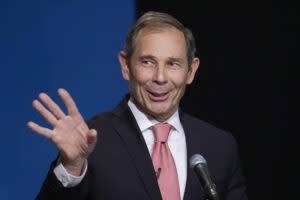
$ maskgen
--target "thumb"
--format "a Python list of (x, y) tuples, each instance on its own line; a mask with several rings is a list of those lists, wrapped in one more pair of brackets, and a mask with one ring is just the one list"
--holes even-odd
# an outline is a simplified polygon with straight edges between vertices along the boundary
[(88, 144), (91, 145), (95, 145), (97, 141), (97, 135), (98, 135), (96, 130), (94, 129), (90, 129), (88, 133)]

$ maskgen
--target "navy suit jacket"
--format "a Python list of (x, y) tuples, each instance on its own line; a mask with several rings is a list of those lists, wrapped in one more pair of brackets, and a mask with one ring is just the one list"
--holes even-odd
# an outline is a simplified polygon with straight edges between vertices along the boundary
[[(53, 173), (56, 161), (53, 162), (46, 179), (43, 184), (37, 199), (66, 199), (113, 200), (123, 199), (128, 200), (162, 200), (151, 158), (142, 134), (139, 129), (135, 119), (127, 104), (128, 95), (114, 110), (100, 114), (88, 121), (89, 127), (97, 130), (98, 134), (98, 142), (93, 152), (88, 159), (88, 169), (84, 178), (80, 184), (71, 188), (64, 188)], [(246, 200), (246, 188), (235, 140), (231, 135), (202, 121), (180, 111), (180, 119), (186, 135), (188, 160), (193, 155), (197, 153), (206, 158), (211, 176), (216, 186), (220, 200)], [(203, 195), (203, 191), (194, 171), (188, 167), (186, 187), (184, 195), (184, 200), (204, 200)]]

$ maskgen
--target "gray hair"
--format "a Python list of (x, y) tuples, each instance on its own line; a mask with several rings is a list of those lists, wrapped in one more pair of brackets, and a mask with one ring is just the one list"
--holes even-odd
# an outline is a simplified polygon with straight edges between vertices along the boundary
[(192, 63), (195, 56), (196, 48), (195, 41), (192, 32), (176, 19), (168, 14), (159, 12), (149, 11), (142, 15), (137, 21), (130, 29), (126, 37), (125, 46), (124, 50), (126, 54), (126, 58), (129, 63), (131, 58), (131, 57), (134, 52), (137, 38), (138, 34), (143, 28), (150, 27), (156, 29), (160, 29), (165, 28), (174, 27), (183, 33), (185, 38), (186, 45), (188, 66), (189, 66), (189, 68)]

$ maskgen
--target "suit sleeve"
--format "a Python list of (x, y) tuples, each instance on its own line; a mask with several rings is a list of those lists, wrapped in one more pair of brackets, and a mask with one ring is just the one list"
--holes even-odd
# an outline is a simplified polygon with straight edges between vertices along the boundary
[(64, 200), (73, 199), (71, 200), (87, 199), (88, 197), (88, 182), (87, 180), (89, 176), (89, 174), (88, 169), (84, 178), (83, 179), (77, 186), (69, 188), (64, 187), (62, 183), (59, 181), (54, 173), (54, 169), (56, 165), (57, 161), (57, 159), (51, 163), (50, 169), (37, 197), (36, 196), (36, 200), (54, 200), (52, 199), (59, 200)]
[[(89, 180), (91, 176), (91, 174), (88, 166), (86, 173), (81, 182), (77, 185), (73, 187), (64, 187), (62, 183), (58, 180), (54, 172), (55, 167), (56, 167), (59, 156), (51, 163), (51, 164), (50, 168), (45, 180), (42, 185), (41, 189), (36, 198), (36, 200), (54, 200), (52, 199), (59, 200), (79, 200), (88, 199), (89, 189)], [(90, 121), (86, 121), (88, 125), (90, 128), (94, 128), (92, 125), (93, 120), (88, 120)], [(99, 132), (99, 129), (96, 130)], [(99, 141), (99, 137), (98, 135), (98, 139)]]

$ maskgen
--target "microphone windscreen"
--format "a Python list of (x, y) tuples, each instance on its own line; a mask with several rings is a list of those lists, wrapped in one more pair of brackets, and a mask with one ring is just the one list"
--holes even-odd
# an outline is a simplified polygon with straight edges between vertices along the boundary
[(193, 155), (190, 159), (190, 167), (193, 168), (197, 165), (200, 164), (207, 164), (207, 163), (205, 159), (202, 155), (198, 154)]

